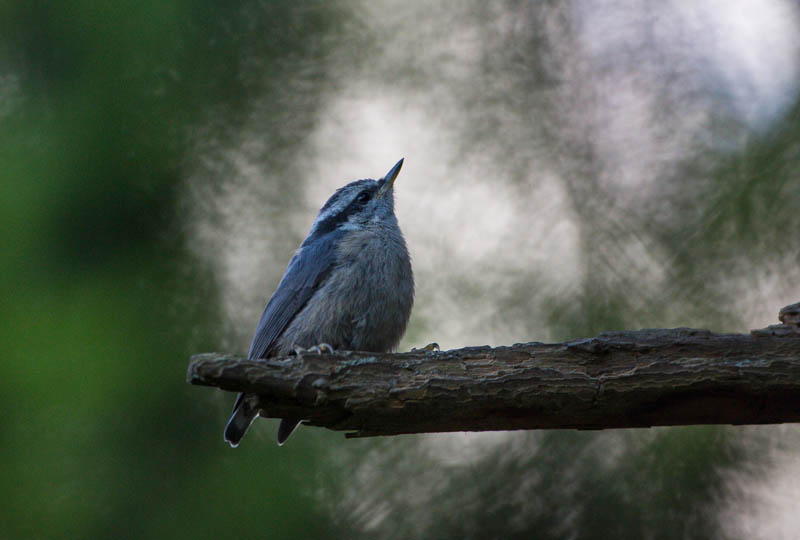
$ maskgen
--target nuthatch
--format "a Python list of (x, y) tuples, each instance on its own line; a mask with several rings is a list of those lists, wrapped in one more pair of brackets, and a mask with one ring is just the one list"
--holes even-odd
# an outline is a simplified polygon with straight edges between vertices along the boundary
[[(394, 212), (393, 184), (403, 163), (403, 158), (380, 180), (365, 179), (352, 182), (337, 190), (320, 210), (308, 235), (292, 258), (277, 288), (272, 295), (258, 323), (247, 358), (254, 359), (287, 355), (300, 349), (327, 345), (335, 349), (388, 352), (396, 347), (405, 331), (413, 305), (414, 281), (409, 254)], [(225, 440), (236, 447), (261, 408), (256, 394), (239, 394), (224, 433)], [(283, 419), (278, 430), (278, 444), (283, 444), (302, 419)]]

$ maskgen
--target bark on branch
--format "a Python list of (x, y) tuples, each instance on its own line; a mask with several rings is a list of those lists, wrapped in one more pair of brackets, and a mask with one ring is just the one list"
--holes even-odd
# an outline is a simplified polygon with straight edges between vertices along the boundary
[(382, 354), (352, 352), (254, 360), (227, 354), (210, 353), (193, 356), (187, 374), (188, 383), (262, 395), (262, 416), (305, 418), (307, 424), (345, 431), (349, 437), (431, 432), (566, 428), (597, 429), (702, 424), (758, 424), (800, 422), (800, 303), (781, 310), (782, 324), (745, 334), (719, 334), (688, 328), (610, 332), (591, 338), (555, 344), (529, 343), (505, 347), (472, 347), (447, 351)]

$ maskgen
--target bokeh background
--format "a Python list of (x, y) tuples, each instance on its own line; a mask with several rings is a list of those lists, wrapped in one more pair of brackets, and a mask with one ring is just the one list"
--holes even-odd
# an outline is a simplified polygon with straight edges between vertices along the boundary
[(310, 1), (0, 2), (0, 359), (0, 491), (0, 538), (795, 538), (800, 527), (800, 431), (796, 426), (667, 428), (635, 431), (448, 434), (353, 440), (319, 429), (301, 428), (282, 449), (274, 445), (275, 421), (259, 420), (236, 451), (221, 439), (234, 396), (183, 382), (190, 354), (209, 351), (245, 352), (260, 311), (322, 203), (339, 186), (357, 178), (381, 176), (400, 156), (407, 159), (397, 183), (397, 211), (414, 259), (418, 300), (402, 349), (437, 341), (444, 347), (582, 338), (607, 330), (683, 326), (742, 332), (775, 323), (779, 307), (800, 300), (800, 5), (789, 0), (620, 1)]

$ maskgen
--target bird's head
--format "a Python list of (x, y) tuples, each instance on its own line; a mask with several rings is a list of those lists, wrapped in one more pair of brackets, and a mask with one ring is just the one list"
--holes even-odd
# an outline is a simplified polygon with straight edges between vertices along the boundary
[(398, 175), (403, 163), (401, 158), (381, 180), (365, 179), (352, 182), (337, 190), (328, 200), (320, 210), (317, 216), (305, 243), (312, 241), (336, 230), (362, 230), (395, 224), (393, 184)]

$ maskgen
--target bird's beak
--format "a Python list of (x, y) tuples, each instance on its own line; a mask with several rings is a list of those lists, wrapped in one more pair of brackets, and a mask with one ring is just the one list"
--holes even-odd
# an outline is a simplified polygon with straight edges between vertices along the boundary
[(404, 158), (401, 158), (390, 170), (383, 179), (384, 183), (383, 185), (377, 193), (375, 197), (377, 199), (379, 199), (385, 195), (385, 193), (392, 189), (393, 184), (403, 164)]

